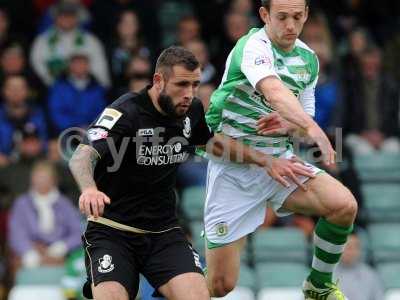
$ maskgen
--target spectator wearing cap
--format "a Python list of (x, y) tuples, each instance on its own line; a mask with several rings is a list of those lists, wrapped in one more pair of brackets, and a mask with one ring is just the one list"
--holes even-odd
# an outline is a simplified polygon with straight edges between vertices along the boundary
[(55, 13), (55, 25), (37, 37), (34, 41), (31, 53), (30, 60), (34, 70), (45, 84), (49, 86), (67, 69), (68, 59), (72, 53), (79, 51), (84, 52), (88, 55), (91, 72), (104, 87), (110, 87), (110, 81), (107, 63), (103, 47), (99, 40), (91, 34), (80, 29), (78, 25), (78, 7), (75, 3), (61, 2), (57, 7)]
[(33, 124), (37, 130), (39, 136), (42, 141), (47, 141), (47, 127), (43, 111), (29, 102), (29, 87), (25, 78), (21, 76), (17, 76), (13, 75), (6, 78), (3, 84), (2, 89), (3, 102), (0, 108), (0, 165), (5, 165), (10, 159), (18, 157), (19, 151), (17, 146), (22, 137), (23, 128), (28, 124)]
[(79, 247), (81, 243), (80, 215), (78, 211), (72, 204), (70, 200), (60, 193), (57, 187), (57, 175), (54, 166), (50, 163), (46, 161), (40, 161), (34, 165), (31, 173), (29, 190), (15, 201), (10, 212), (8, 241), (12, 254), (16, 257), (12, 261), (13, 270), (16, 271), (20, 265), (26, 268), (36, 267), (42, 265), (58, 265), (63, 263), (66, 255), (71, 251)]
[(49, 113), (55, 134), (59, 135), (62, 131), (71, 127), (78, 127), (85, 128), (90, 124), (103, 109), (106, 105), (105, 90), (90, 73), (89, 64), (89, 57), (84, 53), (73, 53), (69, 61), (68, 70), (65, 76), (60, 77), (50, 89), (48, 102), (49, 108)]

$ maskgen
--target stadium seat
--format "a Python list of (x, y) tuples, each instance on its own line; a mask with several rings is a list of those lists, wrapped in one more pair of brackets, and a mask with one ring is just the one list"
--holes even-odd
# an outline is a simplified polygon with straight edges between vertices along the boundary
[(63, 276), (65, 275), (65, 271), (64, 267), (36, 267), (38, 268), (27, 269), (23, 269), (19, 270), (16, 276), (16, 285), (59, 285)]
[(245, 264), (241, 264), (240, 269), (239, 278), (237, 284), (237, 286), (251, 288), (249, 289), (256, 290), (257, 286), (257, 276), (255, 270), (251, 268), (247, 265)]
[(361, 254), (361, 256), (360, 257), (362, 261), (368, 263), (370, 260), (371, 255), (370, 251), (371, 251), (370, 243), (370, 239), (367, 231), (366, 230), (359, 227), (357, 230), (357, 235), (360, 241), (361, 245), (361, 250), (360, 248)]
[(284, 228), (270, 228), (266, 230), (258, 230), (253, 237), (254, 254), (256, 262), (263, 261), (270, 261), (274, 262), (278, 261), (287, 262), (296, 262), (307, 263), (307, 247), (308, 247), (306, 239), (302, 231), (296, 228), (290, 227), (291, 228), (286, 227)]
[(389, 263), (385, 263), (379, 264), (377, 265), (377, 269), (378, 273), (380, 276), (386, 289), (400, 289), (400, 263), (387, 262)]
[(400, 223), (391, 223), (385, 224), (372, 224), (368, 227), (368, 231), (371, 243), (371, 247), (372, 257), (375, 263), (386, 262), (390, 262), (395, 261), (400, 262)]
[(300, 287), (296, 288), (265, 288), (261, 290), (258, 294), (257, 300), (304, 300), (304, 296), (303, 295)]
[(391, 289), (387, 291), (386, 290), (385, 296), (385, 300), (400, 300), (400, 289)]
[(28, 300), (26, 299), (33, 300), (65, 300), (61, 287), (50, 285), (17, 285), (12, 288), (9, 294), (8, 300)]
[(395, 154), (373, 154), (369, 155), (358, 155), (354, 157), (354, 165), (360, 177), (361, 181), (380, 182), (395, 181), (395, 182), (400, 180), (400, 156)]
[(205, 198), (205, 187), (190, 187), (183, 190), (181, 200), (181, 206), (186, 217), (191, 221), (195, 220), (199, 220), (199, 221), (203, 219), (203, 214)]
[(367, 217), (370, 222), (397, 222), (400, 218), (400, 185), (397, 183), (367, 183), (362, 185), (362, 189), (364, 204), (365, 212)]
[(258, 284), (260, 288), (273, 287), (296, 287), (301, 288), (302, 283), (309, 273), (309, 269), (303, 264), (299, 263), (288, 263), (281, 262), (277, 263), (258, 263), (256, 267), (256, 271), (258, 276)]

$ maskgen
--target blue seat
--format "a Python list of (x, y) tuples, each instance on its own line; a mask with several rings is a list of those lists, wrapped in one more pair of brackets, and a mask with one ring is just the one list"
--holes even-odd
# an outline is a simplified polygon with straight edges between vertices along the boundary
[(400, 261), (400, 223), (391, 223), (385, 224), (373, 224), (368, 226), (368, 231), (371, 243), (372, 256), (375, 263)]
[(287, 262), (294, 262), (307, 263), (307, 257), (308, 245), (304, 233), (300, 230), (293, 227), (285, 227), (283, 228), (269, 228), (266, 230), (258, 230), (253, 236), (254, 255), (257, 262), (262, 261), (269, 261), (274, 262), (278, 261)]
[(25, 268), (18, 271), (16, 277), (16, 285), (59, 285), (63, 276), (65, 275), (65, 271), (64, 267), (39, 267), (35, 268)]
[(268, 287), (296, 287), (300, 288), (303, 282), (306, 278), (309, 272), (309, 268), (303, 264), (299, 263), (259, 263), (256, 265), (256, 269), (258, 277), (258, 284), (260, 289)]
[(362, 191), (363, 195), (365, 212), (367, 217), (369, 221), (374, 222), (395, 222), (400, 220), (400, 183), (368, 183), (362, 185)]

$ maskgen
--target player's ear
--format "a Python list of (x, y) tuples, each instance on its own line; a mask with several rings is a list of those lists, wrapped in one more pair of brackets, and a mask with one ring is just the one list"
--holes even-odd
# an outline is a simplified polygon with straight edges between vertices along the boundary
[(260, 17), (264, 23), (265, 24), (267, 24), (267, 19), (269, 15), (269, 13), (267, 9), (265, 7), (261, 6), (259, 9), (259, 13)]
[(162, 74), (163, 73), (156, 72), (153, 77), (153, 84), (160, 93), (164, 88), (165, 83), (164, 78)]
[(309, 13), (309, 6), (307, 5), (305, 9), (305, 12), (304, 23), (307, 21)]

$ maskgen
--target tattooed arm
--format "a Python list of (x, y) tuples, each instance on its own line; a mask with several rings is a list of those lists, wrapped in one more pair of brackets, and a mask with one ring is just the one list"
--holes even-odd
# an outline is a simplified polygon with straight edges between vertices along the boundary
[(105, 204), (110, 204), (110, 198), (98, 190), (94, 178), (94, 170), (98, 160), (99, 156), (96, 150), (90, 146), (81, 144), (77, 148), (69, 162), (69, 167), (73, 175), (81, 190), (81, 195), (79, 199), (79, 205), (80, 211), (88, 216), (92, 215), (96, 218), (102, 215), (104, 211)]

